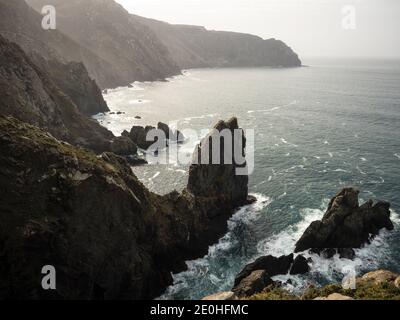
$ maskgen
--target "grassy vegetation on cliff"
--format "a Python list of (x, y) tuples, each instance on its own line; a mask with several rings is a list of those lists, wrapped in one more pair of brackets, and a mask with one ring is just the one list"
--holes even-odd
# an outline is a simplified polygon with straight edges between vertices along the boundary
[(275, 287), (268, 287), (262, 292), (254, 295), (246, 299), (247, 300), (299, 300), (299, 297), (296, 296), (281, 288)]
[(309, 288), (303, 295), (302, 299), (306, 300), (310, 300), (314, 299), (318, 297), (326, 297), (334, 293), (338, 293), (342, 295), (350, 297), (357, 300), (400, 300), (400, 288), (398, 288), (391, 282), (385, 282), (378, 284), (376, 284), (371, 281), (359, 281), (355, 290), (349, 289), (343, 289), (340, 285), (336, 284), (332, 284), (321, 288)]

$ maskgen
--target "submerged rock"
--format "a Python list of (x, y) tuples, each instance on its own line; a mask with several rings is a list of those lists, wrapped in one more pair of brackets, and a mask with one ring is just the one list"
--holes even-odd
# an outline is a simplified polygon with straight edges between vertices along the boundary
[(330, 201), (328, 208), (322, 220), (312, 222), (296, 244), (295, 252), (311, 249), (315, 252), (321, 252), (325, 249), (334, 249), (341, 248), (342, 256), (345, 248), (359, 248), (370, 241), (371, 237), (376, 236), (383, 227), (389, 230), (393, 230), (393, 224), (390, 219), (390, 203), (380, 201), (374, 204), (371, 200), (359, 207), (358, 198), (359, 191), (353, 188), (345, 188)]

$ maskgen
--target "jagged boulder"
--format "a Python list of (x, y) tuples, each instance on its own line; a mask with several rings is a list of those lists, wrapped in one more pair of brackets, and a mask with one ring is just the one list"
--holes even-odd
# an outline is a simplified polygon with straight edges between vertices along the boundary
[(174, 142), (184, 142), (186, 138), (185, 137), (182, 132), (181, 132), (178, 130), (172, 130), (167, 124), (160, 122), (159, 122), (157, 126), (157, 128), (163, 132), (164, 132), (166, 139), (171, 141)]
[(311, 248), (315, 252), (320, 252), (327, 248), (331, 249), (344, 248), (358, 248), (370, 241), (371, 237), (376, 236), (383, 227), (391, 231), (394, 227), (390, 219), (390, 203), (380, 201), (374, 204), (371, 200), (359, 207), (358, 197), (359, 191), (353, 188), (345, 188), (330, 201), (328, 208), (322, 220), (312, 222), (296, 244), (295, 252), (300, 252)]
[(293, 262), (293, 254), (287, 256), (275, 257), (270, 255), (258, 258), (256, 261), (245, 266), (243, 270), (236, 276), (234, 284), (235, 287), (245, 278), (249, 276), (253, 271), (258, 270), (265, 270), (270, 278), (271, 277), (282, 274), (287, 274)]
[(273, 283), (273, 282), (268, 274), (266, 270), (254, 270), (247, 276), (240, 281), (232, 290), (238, 297), (246, 297), (260, 292), (267, 286)]
[[(174, 131), (168, 127), (170, 126), (160, 122), (156, 128), (152, 126), (148, 126), (144, 127), (140, 126), (133, 126), (129, 132), (125, 130), (121, 135), (128, 137), (138, 146), (142, 149), (147, 150), (156, 142), (158, 142), (157, 146), (154, 146), (156, 152), (158, 148), (164, 148), (169, 145), (169, 141), (178, 142), (184, 142), (185, 138), (183, 134), (178, 130)], [(150, 131), (152, 131), (150, 136)]]
[(300, 255), (298, 255), (294, 260), (292, 266), (290, 270), (290, 274), (293, 275), (304, 274), (309, 272), (310, 268), (307, 260), (304, 256)]
[(151, 126), (141, 127), (143, 126), (133, 126), (130, 131), (130, 132), (125, 131), (120, 135), (128, 137), (140, 148), (146, 150), (152, 145), (154, 144), (156, 140), (152, 140), (148, 139), (148, 133), (152, 130), (156, 130), (156, 128)]
[(167, 124), (160, 122), (159, 122), (157, 126), (158, 129), (164, 132), (165, 136), (167, 140), (171, 138), (169, 137), (172, 137), (174, 133), (173, 132), (169, 127)]

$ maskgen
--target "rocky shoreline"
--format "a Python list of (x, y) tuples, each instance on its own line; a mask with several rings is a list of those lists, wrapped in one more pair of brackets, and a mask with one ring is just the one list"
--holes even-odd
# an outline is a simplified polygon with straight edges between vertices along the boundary
[[(236, 276), (232, 291), (214, 295), (205, 299), (228, 297), (230, 299), (242, 298), (247, 299), (272, 299), (272, 297), (286, 299), (300, 299), (300, 298), (281, 288), (282, 284), (271, 279), (277, 275), (290, 275), (305, 274), (310, 271), (311, 258), (306, 259), (301, 253), (307, 251), (321, 255), (329, 260), (336, 254), (341, 258), (354, 259), (355, 255), (354, 249), (359, 248), (369, 243), (382, 229), (393, 230), (394, 226), (390, 218), (390, 203), (380, 201), (375, 204), (371, 200), (360, 206), (358, 198), (359, 190), (349, 187), (339, 192), (330, 202), (327, 210), (321, 221), (313, 221), (297, 242), (293, 253), (287, 256), (275, 257), (270, 255), (262, 257), (244, 267), (242, 271)], [(366, 274), (361, 279), (357, 279), (355, 285), (360, 287), (364, 290), (377, 290), (376, 295), (389, 295), (394, 299), (400, 299), (400, 279), (399, 275), (386, 271), (382, 270)], [(340, 300), (355, 297), (367, 298), (365, 291), (362, 295), (356, 290), (344, 289), (336, 284), (319, 289), (312, 286), (302, 294), (302, 298), (307, 300), (311, 297), (322, 300)], [(375, 288), (376, 284), (381, 286), (383, 282), (388, 285), (384, 288)], [(371, 295), (370, 299), (379, 297)], [(342, 294), (349, 294), (351, 297)]]
[[(234, 171), (235, 165), (213, 165), (197, 164), (190, 166), (188, 187), (181, 193), (173, 192), (165, 196), (159, 196), (148, 191), (138, 180), (124, 158), (108, 152), (98, 156), (90, 151), (59, 141), (43, 130), (10, 117), (0, 116), (0, 166), (4, 169), (0, 179), (0, 185), (3, 195), (0, 205), (0, 245), (1, 249), (0, 284), (0, 298), (35, 299), (148, 299), (158, 297), (168, 285), (172, 284), (171, 272), (180, 272), (186, 268), (185, 261), (200, 257), (207, 253), (208, 247), (219, 239), (227, 230), (227, 222), (237, 207), (255, 200), (248, 197), (247, 176), (235, 176)], [(57, 290), (45, 291), (40, 287), (41, 269), (46, 264), (54, 265), (57, 271)], [(234, 130), (239, 128), (236, 118), (226, 122), (220, 121), (215, 128)], [(213, 191), (210, 187), (217, 181), (224, 181), (226, 187)], [(190, 181), (201, 181), (201, 190)], [(199, 150), (204, 145), (209, 136), (199, 144)], [(202, 190), (209, 190), (206, 195)]]

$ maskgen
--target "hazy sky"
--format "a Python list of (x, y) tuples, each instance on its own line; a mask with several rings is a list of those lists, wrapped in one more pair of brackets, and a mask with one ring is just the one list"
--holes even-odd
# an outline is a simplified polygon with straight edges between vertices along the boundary
[[(303, 57), (400, 57), (400, 0), (116, 0), (131, 12), (143, 16), (178, 24), (191, 24), (204, 26), (208, 29), (234, 31), (250, 33), (266, 38), (274, 37), (284, 41)], [(347, 6), (353, 6), (355, 10), (355, 30), (353, 22), (351, 11), (346, 11), (347, 16), (341, 11)], [(342, 23), (344, 19), (349, 30), (344, 28)]]

